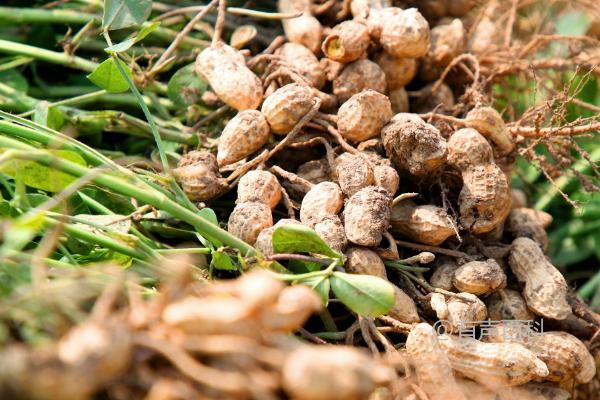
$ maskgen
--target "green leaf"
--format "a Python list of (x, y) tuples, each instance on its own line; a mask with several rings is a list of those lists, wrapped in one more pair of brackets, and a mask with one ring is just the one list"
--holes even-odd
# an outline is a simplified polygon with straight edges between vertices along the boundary
[(141, 41), (160, 26), (160, 21), (149, 23), (144, 23), (142, 29), (133, 37), (127, 39), (121, 42), (105, 48), (105, 51), (111, 53), (119, 53), (124, 52), (128, 50), (135, 44)]
[(40, 101), (36, 106), (34, 110), (33, 121), (39, 124), (47, 127), (51, 129), (58, 130), (62, 127), (65, 121), (65, 116), (58, 108), (49, 106), (50, 103), (46, 101)]
[(199, 210), (198, 214), (203, 218), (207, 220), (215, 225), (218, 225), (218, 221), (215, 211), (210, 208), (204, 208), (200, 210)]
[(215, 251), (211, 253), (212, 257), (210, 267), (215, 269), (222, 270), (235, 271), (238, 269), (229, 256), (225, 253), (219, 250), (220, 251)]
[(27, 80), (20, 72), (15, 69), (8, 69), (10, 70), (0, 71), (0, 81), (6, 85), (11, 87), (19, 92), (25, 93), (29, 90), (29, 85)]
[(394, 305), (395, 301), (395, 294), (393, 286), (388, 282), (380, 278), (369, 275), (357, 275), (338, 272), (334, 272), (330, 279), (332, 289), (337, 298), (351, 310), (363, 316), (379, 316), (388, 313)]
[(151, 13), (152, 1), (150, 0), (105, 0), (104, 5), (104, 11), (102, 21), (102, 28), (105, 30), (117, 30), (141, 24), (147, 20)]
[(45, 214), (41, 212), (38, 212), (34, 214), (26, 214), (16, 219), (9, 222), (9, 226), (4, 230), (4, 242), (0, 248), (2, 252), (6, 252), (7, 250), (20, 251), (40, 232), (41, 232), (44, 226), (45, 218)]
[(342, 255), (332, 250), (322, 238), (313, 230), (305, 226), (293, 224), (289, 224), (276, 228), (272, 237), (273, 249), (275, 253), (314, 253), (338, 259), (342, 259)]
[[(114, 58), (111, 57), (103, 62), (90, 74), (86, 77), (94, 84), (110, 93), (120, 93), (129, 90), (129, 86), (127, 81), (121, 74)], [(119, 62), (128, 75), (132, 80), (132, 74), (130, 69), (120, 59)]]
[(306, 285), (310, 287), (315, 290), (322, 300), (324, 305), (327, 306), (329, 301), (330, 283), (329, 277), (325, 276), (315, 276), (299, 281), (299, 283)]
[[(11, 160), (0, 166), (0, 171), (16, 179), (21, 179), (25, 185), (35, 188), (50, 192), (60, 192), (77, 179), (73, 176), (60, 171), (49, 166), (41, 165), (34, 161), (26, 160)], [(76, 152), (64, 150), (47, 150), (55, 156), (80, 165), (86, 165), (84, 159)]]
[(556, 33), (562, 35), (584, 35), (587, 31), (589, 27), (591, 22), (589, 16), (585, 13), (581, 11), (572, 11), (565, 14), (559, 17), (555, 24), (556, 29)]
[(170, 100), (174, 102), (179, 107), (186, 107), (195, 104), (199, 102), (203, 93), (207, 90), (208, 84), (195, 73), (194, 64), (190, 64), (178, 70), (171, 78), (168, 84), (167, 90), (167, 94)]

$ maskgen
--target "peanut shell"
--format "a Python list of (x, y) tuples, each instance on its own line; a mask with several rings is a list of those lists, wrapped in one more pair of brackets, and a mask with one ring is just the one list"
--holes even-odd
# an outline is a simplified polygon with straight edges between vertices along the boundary
[(173, 175), (179, 184), (181, 184), (183, 190), (190, 200), (195, 201), (206, 201), (212, 199), (222, 193), (227, 186), (226, 180), (221, 177), (215, 156), (211, 153), (199, 151), (191, 151), (183, 156), (179, 162), (178, 167), (172, 170)]
[(467, 126), (475, 129), (484, 136), (494, 143), (500, 154), (508, 154), (514, 149), (514, 141), (510, 133), (506, 127), (500, 113), (491, 107), (476, 107), (468, 113), (465, 118), (465, 122)]
[(351, 20), (340, 23), (335, 26), (323, 41), (322, 50), (326, 57), (338, 62), (345, 63), (354, 61), (364, 57), (370, 42), (369, 32), (367, 28), (364, 24)]
[(219, 139), (217, 157), (217, 161), (220, 166), (228, 165), (236, 162), (250, 155), (263, 147), (267, 142), (269, 137), (270, 129), (265, 116), (257, 110), (246, 110), (239, 113), (227, 123)]
[(321, 159), (313, 160), (307, 162), (299, 166), (296, 173), (299, 177), (308, 181), (314, 184), (332, 180), (330, 178), (331, 173), (329, 164), (325, 158)]
[(493, 294), (487, 299), (486, 304), (488, 311), (489, 318), (496, 321), (507, 320), (531, 321), (535, 319), (535, 315), (528, 309), (525, 301), (521, 294), (517, 291), (509, 289), (502, 289)]
[(368, 186), (372, 186), (374, 183), (374, 175), (372, 167), (366, 160), (364, 156), (347, 153), (343, 153), (335, 159), (337, 180), (344, 194), (348, 197), (353, 195), (360, 190)]
[(400, 7), (386, 7), (379, 9), (371, 9), (367, 21), (367, 26), (372, 40), (378, 43), (380, 42), (381, 36), (382, 31), (385, 25), (391, 23), (392, 20), (399, 18), (401, 18), (403, 11)]
[(376, 246), (381, 242), (384, 232), (388, 229), (390, 216), (390, 212), (391, 198), (386, 190), (380, 187), (374, 186), (370, 186), (360, 190), (349, 199), (345, 207), (343, 215), (343, 219), (347, 237), (349, 242), (359, 245), (366, 246)]
[(393, 114), (404, 113), (409, 112), (409, 100), (407, 92), (404, 88), (391, 89), (388, 96), (390, 101)]
[(460, 19), (454, 19), (451, 23), (438, 25), (431, 30), (431, 41), (428, 53), (421, 63), (420, 68), (420, 78), (426, 81), (431, 81), (437, 79), (441, 74), (446, 66), (456, 57), (463, 53), (466, 45), (466, 33)]
[(261, 81), (246, 65), (243, 56), (235, 49), (221, 42), (206, 48), (197, 56), (195, 67), (196, 73), (202, 77), (209, 83), (213, 90), (222, 101), (233, 108), (239, 110), (255, 109), (259, 106), (263, 99), (263, 91)]
[(338, 252), (343, 253), (347, 245), (347, 240), (344, 228), (338, 215), (328, 215), (323, 217), (321, 221), (314, 225), (314, 229), (317, 234), (334, 250)]
[(394, 206), (392, 209), (390, 221), (393, 231), (398, 232), (417, 242), (437, 246), (455, 234), (451, 219), (444, 209), (431, 205), (417, 205), (410, 201), (405, 200)]
[(417, 68), (418, 64), (416, 59), (412, 58), (401, 58), (395, 57), (385, 52), (381, 52), (375, 57), (375, 61), (386, 74), (387, 87), (389, 91), (396, 89), (402, 88), (411, 82), (417, 73)]
[(415, 114), (401, 113), (394, 116), (390, 122), (382, 130), (382, 138), (386, 153), (395, 166), (402, 170), (406, 170), (413, 175), (421, 177), (437, 173), (446, 160), (447, 150), (446, 141), (441, 135), (438, 129), (424, 121)]
[(487, 141), (477, 130), (470, 128), (464, 128), (456, 131), (448, 140), (448, 164), (462, 171), (472, 166), (493, 163), (493, 153), (492, 148)]
[(345, 268), (347, 272), (357, 274), (363, 274), (376, 276), (387, 280), (387, 278), (385, 266), (378, 254), (368, 248), (355, 246), (350, 246), (345, 254), (347, 259), (346, 258)]
[(260, 110), (265, 116), (273, 133), (280, 134), (287, 134), (299, 122), (301, 118), (311, 110), (315, 103), (312, 90), (307, 86), (294, 83), (283, 86), (278, 89), (266, 98)]
[(454, 271), (460, 267), (454, 258), (437, 258), (435, 268), (433, 273), (429, 280), (429, 282), (432, 286), (449, 291), (454, 291), (454, 286), (452, 282), (454, 275)]
[(496, 261), (492, 259), (484, 261), (472, 261), (462, 265), (454, 271), (453, 286), (462, 292), (471, 293), (477, 295), (484, 295), (506, 287), (506, 276), (501, 268)]
[(275, 175), (267, 171), (257, 170), (252, 170), (245, 174), (240, 180), (238, 184), (238, 203), (251, 202), (259, 202), (268, 205), (272, 210), (279, 203), (282, 193), (282, 189)]
[(416, 8), (411, 8), (405, 10), (397, 17), (386, 20), (381, 31), (380, 42), (383, 48), (387, 53), (396, 57), (401, 57), (418, 58), (426, 55), (429, 46), (430, 34), (429, 25), (427, 21), (419, 12)]
[(520, 237), (527, 237), (533, 240), (539, 244), (543, 251), (547, 250), (549, 244), (548, 237), (544, 228), (536, 214), (536, 210), (525, 208), (513, 208), (508, 216), (507, 225), (508, 230), (515, 238)]
[(366, 89), (371, 89), (385, 95), (386, 91), (386, 76), (382, 69), (375, 63), (367, 59), (363, 59), (347, 64), (333, 81), (333, 92), (338, 98), (341, 103), (345, 102), (352, 96), (361, 92)]
[(530, 310), (541, 316), (559, 320), (564, 319), (573, 313), (567, 300), (568, 286), (563, 276), (545, 257), (538, 244), (531, 239), (522, 237), (514, 240), (509, 257), (509, 264), (513, 273), (524, 286), (522, 294)]
[(300, 219), (303, 223), (312, 228), (317, 223), (321, 221), (325, 216), (338, 214), (343, 206), (343, 195), (339, 186), (332, 182), (327, 181), (316, 185), (307, 193), (302, 201), (300, 212)]
[(246, 202), (237, 204), (230, 215), (228, 223), (228, 231), (252, 246), (256, 242), (257, 238), (261, 231), (273, 225), (271, 210), (269, 206), (263, 203), (257, 202)]
[(392, 167), (388, 165), (376, 165), (373, 169), (375, 185), (379, 186), (383, 188), (387, 191), (390, 196), (394, 196), (398, 190), (400, 181), (400, 178), (396, 170)]
[(354, 142), (361, 142), (379, 136), (381, 130), (384, 125), (388, 123), (392, 116), (391, 104), (388, 98), (384, 95), (374, 90), (367, 89), (350, 97), (339, 109), (337, 115), (337, 124), (339, 132), (345, 139)]
[(276, 223), (272, 226), (262, 230), (257, 237), (254, 247), (261, 252), (265, 256), (269, 256), (274, 254), (272, 240), (273, 233), (278, 227), (291, 224), (303, 225), (299, 221), (291, 219), (281, 219)]
[(416, 323), (420, 322), (420, 318), (417, 309), (416, 305), (412, 298), (407, 295), (403, 290), (394, 285), (395, 298), (395, 302), (393, 307), (388, 313), (389, 316), (401, 322), (410, 324), (411, 323)]
[(295, 18), (287, 18), (282, 20), (283, 29), (288, 40), (293, 43), (297, 43), (304, 46), (314, 53), (317, 53), (320, 49), (323, 28), (320, 22), (313, 16), (310, 13), (311, 2), (306, 0), (278, 0), (277, 4), (279, 12), (284, 13), (292, 13), (303, 12), (302, 16)]
[(274, 53), (279, 56), (291, 68), (309, 81), (312, 86), (317, 89), (321, 89), (325, 83), (325, 74), (321, 67), (317, 58), (307, 47), (297, 43), (285, 43)]

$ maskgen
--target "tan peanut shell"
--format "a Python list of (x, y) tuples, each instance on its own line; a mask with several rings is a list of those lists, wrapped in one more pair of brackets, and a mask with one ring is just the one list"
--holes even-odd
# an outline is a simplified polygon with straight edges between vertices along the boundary
[(400, 180), (399, 174), (397, 172), (394, 168), (388, 165), (376, 165), (373, 169), (375, 185), (379, 186), (383, 188), (387, 191), (390, 196), (394, 196), (397, 191), (398, 191)]
[(436, 83), (432, 83), (425, 86), (422, 90), (425, 94), (411, 101), (410, 108), (411, 112), (418, 113), (427, 113), (433, 111), (434, 109), (438, 112), (445, 110), (451, 110), (455, 103), (454, 95), (451, 88), (446, 84), (442, 84), (432, 93), (431, 88)]
[(425, 122), (415, 114), (401, 113), (394, 116), (390, 122), (382, 130), (382, 139), (386, 153), (390, 159), (399, 169), (407, 171), (413, 175), (421, 177), (437, 173), (446, 160), (447, 150), (447, 144), (437, 128)]
[(362, 189), (353, 195), (348, 201), (344, 208), (343, 219), (347, 237), (349, 242), (359, 245), (366, 246), (377, 246), (380, 242), (389, 225), (390, 213), (391, 197), (385, 189), (375, 186), (370, 186)]
[(295, 71), (308, 80), (313, 87), (320, 90), (324, 85), (326, 80), (325, 73), (320, 66), (319, 61), (312, 51), (301, 44), (289, 42), (284, 44), (276, 50), (275, 54), (282, 58), (288, 67)]
[(273, 225), (271, 210), (269, 206), (263, 203), (257, 202), (246, 202), (237, 204), (230, 215), (227, 228), (229, 232), (238, 237), (250, 245), (254, 245), (261, 231)]
[(543, 251), (547, 250), (549, 243), (547, 234), (542, 224), (536, 214), (536, 210), (525, 208), (513, 208), (510, 213), (507, 220), (507, 229), (515, 238), (520, 237), (527, 237), (539, 244)]
[(377, 10), (392, 6), (390, 0), (350, 0), (350, 11), (353, 17), (358, 18), (366, 19), (373, 10)]
[(412, 81), (416, 74), (418, 64), (416, 59), (412, 58), (400, 58), (392, 56), (385, 52), (381, 52), (375, 57), (375, 61), (385, 73), (387, 82), (387, 87), (389, 91), (396, 89), (402, 88)]
[(202, 77), (209, 83), (213, 90), (222, 101), (233, 108), (239, 110), (255, 109), (259, 106), (263, 99), (263, 91), (260, 79), (246, 66), (244, 58), (237, 50), (221, 42), (206, 48), (197, 56), (195, 67), (196, 73)]
[(270, 132), (270, 128), (264, 115), (260, 112), (256, 110), (245, 110), (240, 112), (228, 122), (219, 138), (217, 157), (218, 166), (225, 166), (236, 162), (250, 155), (260, 149), (267, 143)]
[(405, 89), (401, 87), (401, 88), (394, 89), (390, 90), (388, 96), (390, 101), (393, 114), (404, 113), (409, 112), (409, 100), (408, 95)]
[(535, 319), (535, 315), (528, 309), (525, 301), (521, 294), (517, 291), (509, 289), (503, 289), (494, 293), (487, 298), (486, 302), (489, 318), (495, 321), (510, 320), (531, 321)]
[(445, 257), (443, 258), (437, 258), (436, 261), (433, 273), (430, 278), (429, 282), (432, 286), (449, 291), (454, 291), (454, 286), (452, 282), (454, 276), (454, 272), (459, 266), (454, 258)]
[(372, 275), (387, 280), (387, 276), (385, 266), (378, 254), (368, 248), (356, 246), (350, 246), (345, 254), (347, 259), (346, 258), (345, 268), (348, 273)]
[(485, 343), (471, 337), (458, 337), (450, 335), (442, 335), (439, 339), (439, 343), (449, 359), (453, 369), (466, 377), (474, 380), (490, 388), (497, 388), (520, 385), (535, 379), (542, 378), (548, 375), (548, 370), (544, 362), (539, 359), (522, 345), (515, 343)]
[(366, 89), (371, 89), (385, 95), (387, 88), (385, 72), (375, 63), (366, 59), (362, 59), (348, 64), (343, 68), (337, 77), (333, 81), (333, 92), (337, 97), (341, 103), (345, 102), (352, 96), (361, 92)]
[(343, 195), (339, 186), (335, 183), (326, 181), (316, 185), (307, 193), (302, 201), (300, 212), (300, 218), (301, 222), (312, 228), (317, 223), (321, 221), (326, 215), (335, 215), (339, 213), (343, 205)]
[(290, 333), (295, 331), (302, 327), (307, 320), (312, 314), (321, 310), (323, 304), (318, 294), (310, 288), (304, 285), (297, 285), (284, 288), (279, 295), (276, 303), (262, 312), (260, 317), (263, 327), (271, 332), (284, 333)]
[(273, 133), (280, 134), (287, 134), (299, 122), (301, 118), (311, 110), (315, 103), (312, 90), (307, 86), (302, 85), (295, 83), (290, 83), (278, 89), (266, 98), (260, 110), (265, 116)]
[(252, 170), (245, 174), (240, 180), (238, 184), (238, 196), (237, 203), (252, 202), (259, 202), (268, 205), (272, 210), (279, 203), (282, 193), (282, 189), (275, 175), (267, 171), (257, 170)]
[(314, 225), (314, 229), (317, 234), (334, 250), (341, 253), (344, 251), (347, 246), (347, 240), (344, 228), (338, 215), (328, 215), (323, 217), (321, 221)]
[(567, 300), (568, 286), (563, 276), (545, 257), (538, 244), (531, 239), (521, 237), (513, 241), (509, 258), (509, 263), (512, 271), (519, 281), (524, 284), (523, 295), (529, 309), (541, 316), (559, 320), (565, 319), (572, 313), (571, 308)]
[(370, 42), (369, 32), (365, 24), (351, 20), (347, 20), (335, 26), (323, 41), (322, 50), (326, 57), (338, 62), (345, 63), (354, 61), (364, 57)]
[(337, 115), (337, 124), (339, 132), (344, 138), (352, 142), (361, 142), (379, 136), (381, 130), (384, 125), (388, 123), (392, 116), (391, 104), (388, 98), (384, 95), (374, 90), (367, 89), (350, 97), (339, 109)]
[(303, 400), (357, 400), (366, 399), (375, 390), (376, 386), (394, 378), (394, 372), (389, 368), (377, 363), (373, 358), (353, 347), (339, 346), (302, 346), (286, 357), (282, 372), (282, 383), (286, 392), (292, 399)]
[(368, 30), (372, 40), (380, 44), (381, 35), (383, 28), (386, 24), (390, 24), (392, 20), (400, 18), (403, 11), (400, 7), (386, 7), (385, 8), (375, 9), (371, 9), (368, 16), (367, 23)]
[(395, 298), (395, 302), (393, 307), (388, 313), (389, 316), (401, 322), (406, 323), (415, 323), (420, 322), (420, 319), (416, 305), (412, 298), (406, 294), (403, 290), (394, 285)]
[(465, 122), (467, 126), (475, 129), (484, 136), (494, 143), (500, 154), (506, 154), (511, 152), (514, 147), (514, 142), (510, 133), (506, 127), (500, 114), (494, 108), (485, 106), (477, 107), (470, 111), (465, 118)]
[(472, 166), (493, 163), (494, 161), (492, 148), (485, 138), (477, 131), (471, 128), (464, 128), (456, 131), (448, 140), (448, 164), (462, 171), (467, 169)]
[(337, 180), (345, 196), (349, 197), (365, 187), (374, 185), (374, 175), (373, 170), (369, 162), (366, 161), (366, 157), (360, 155), (356, 155), (348, 153), (343, 153), (335, 159)]
[(463, 292), (471, 293), (477, 295), (484, 295), (506, 287), (506, 276), (503, 270), (494, 259), (489, 259), (485, 261), (472, 261), (462, 265), (454, 271), (453, 283), (454, 287)]
[(392, 209), (390, 221), (393, 230), (402, 234), (417, 242), (432, 245), (439, 245), (451, 236), (455, 234), (451, 218), (443, 208), (431, 205), (416, 205), (414, 202), (405, 200), (395, 205)]
[[(472, 327), (477, 326), (487, 318), (487, 311), (484, 303), (475, 295), (468, 293), (460, 293), (461, 297), (446, 297), (438, 293), (431, 293), (430, 306), (436, 312), (437, 318), (446, 322), (442, 325), (451, 333), (458, 333), (462, 330), (467, 330)], [(464, 300), (469, 299), (470, 301)]]
[(419, 12), (416, 8), (411, 8), (405, 10), (397, 17), (386, 20), (381, 31), (381, 35), (379, 40), (384, 50), (391, 55), (398, 57), (418, 58), (426, 55), (429, 46), (430, 34), (429, 25), (427, 21)]
[(278, 227), (291, 224), (303, 225), (299, 221), (291, 219), (281, 219), (276, 223), (272, 226), (262, 230), (259, 234), (257, 238), (254, 247), (258, 250), (265, 256), (269, 256), (273, 254), (273, 250), (272, 239), (273, 233)]
[(504, 221), (510, 212), (512, 199), (507, 178), (503, 171), (495, 164), (473, 166), (463, 172), (463, 187), (459, 196), (460, 220), (462, 226), (475, 234), (487, 233), (499, 227)]
[(178, 167), (172, 170), (173, 175), (179, 184), (181, 184), (183, 190), (190, 200), (195, 201), (204, 201), (209, 200), (217, 196), (223, 192), (227, 185), (226, 181), (220, 175), (216, 159), (214, 155), (210, 153), (202, 151), (191, 151), (183, 156), (179, 162)]
[(433, 327), (426, 323), (420, 323), (411, 329), (406, 341), (406, 349), (409, 356), (411, 364), (414, 366), (419, 386), (431, 400), (461, 400), (465, 398), (462, 392), (456, 382), (450, 361), (442, 349), (438, 340), (438, 336)]
[(331, 174), (330, 167), (326, 159), (324, 157), (323, 159), (313, 160), (307, 162), (299, 166), (296, 173), (299, 177), (304, 179), (314, 184), (316, 184), (327, 181), (331, 180)]
[(292, 13), (303, 12), (302, 16), (295, 18), (288, 18), (281, 20), (286, 37), (290, 42), (300, 44), (304, 46), (314, 53), (318, 52), (320, 48), (323, 28), (321, 24), (315, 17), (310, 14), (310, 10), (311, 2), (306, 0), (278, 0), (277, 4), (279, 12), (286, 13)]
[(460, 19), (453, 19), (450, 23), (438, 25), (431, 30), (431, 42), (427, 55), (422, 61), (420, 67), (420, 75), (423, 80), (430, 81), (437, 79), (441, 74), (444, 68), (456, 57), (463, 53), (466, 43), (466, 33)]

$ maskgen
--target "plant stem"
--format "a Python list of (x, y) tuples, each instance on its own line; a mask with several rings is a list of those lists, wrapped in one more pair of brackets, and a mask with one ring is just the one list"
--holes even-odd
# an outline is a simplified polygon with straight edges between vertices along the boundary
[(178, 248), (174, 249), (161, 249), (157, 250), (158, 253), (162, 255), (181, 254), (209, 254), (211, 253), (211, 249), (207, 248)]
[(4, 53), (27, 56), (35, 59), (89, 72), (92, 72), (98, 65), (97, 63), (75, 56), (70, 56), (64, 53), (56, 52), (20, 43), (0, 39), (0, 53)]
[(45, 24), (49, 23), (70, 24), (85, 24), (94, 19), (96, 15), (73, 10), (22, 8), (14, 7), (0, 7), (0, 22), (7, 22), (17, 25), (38, 23)]
[[(70, 105), (83, 103), (88, 101), (95, 100), (101, 97), (107, 93), (106, 90), (100, 90), (94, 92), (85, 94), (62, 100), (56, 102), (48, 103), (48, 107), (56, 107), (66, 105)], [(19, 116), (24, 118), (34, 114), (35, 110), (31, 110), (21, 114)]]
[[(149, 186), (141, 187), (132, 184), (118, 177), (107, 174), (95, 176), (92, 181), (99, 186), (105, 187), (117, 193), (134, 198), (143, 203), (148, 204), (160, 210), (164, 210), (173, 216), (192, 225), (198, 233), (212, 237), (231, 247), (238, 249), (244, 256), (252, 256), (256, 254), (254, 248), (233, 235), (208, 221), (196, 213), (180, 205), (160, 192), (152, 190)], [(90, 169), (66, 160), (57, 157), (10, 138), (0, 136), (0, 147), (26, 150), (16, 152), (15, 157), (22, 159), (29, 159), (60, 170), (76, 177), (81, 177), (91, 173)]]
[(588, 280), (577, 292), (577, 295), (585, 299), (590, 297), (597, 289), (597, 288), (600, 284), (600, 271), (598, 271), (595, 275)]
[(425, 272), (429, 271), (429, 268), (404, 265), (394, 261), (384, 261), (384, 265), (390, 267), (403, 271), (414, 272)]

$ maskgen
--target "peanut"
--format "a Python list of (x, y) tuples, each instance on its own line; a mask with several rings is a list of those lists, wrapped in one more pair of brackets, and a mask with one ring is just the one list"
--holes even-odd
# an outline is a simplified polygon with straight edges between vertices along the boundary
[(412, 298), (407, 295), (403, 290), (394, 285), (395, 297), (395, 302), (393, 307), (388, 313), (389, 316), (401, 322), (406, 323), (415, 323), (420, 322), (420, 319), (416, 305)]
[(524, 208), (516, 208), (511, 210), (507, 220), (508, 230), (515, 238), (520, 237), (526, 237), (532, 239), (541, 247), (543, 251), (547, 250), (549, 244), (548, 237), (544, 228), (536, 214), (536, 210)]
[(483, 302), (473, 294), (467, 293), (461, 293), (461, 297), (450, 297), (448, 298), (441, 294), (432, 292), (430, 300), (430, 305), (437, 315), (438, 319), (447, 321), (445, 328), (451, 333), (457, 333), (462, 329), (468, 329), (486, 319), (487, 315), (487, 311)]
[(228, 105), (238, 110), (256, 109), (263, 100), (263, 92), (262, 85), (259, 78), (246, 66), (244, 58), (237, 50), (221, 42), (206, 48), (197, 56), (195, 67), (196, 73), (205, 79), (210, 85), (219, 98)]
[(364, 156), (347, 153), (343, 153), (335, 159), (337, 180), (344, 194), (349, 197), (365, 187), (374, 185), (374, 175), (372, 167), (366, 160)]
[(438, 25), (431, 30), (431, 43), (427, 55), (420, 64), (420, 77), (426, 81), (431, 81), (438, 78), (445, 67), (456, 57), (464, 52), (466, 35), (461, 19), (454, 19), (450, 23)]
[(303, 285), (297, 285), (284, 288), (281, 292), (275, 304), (272, 305), (261, 313), (261, 322), (266, 329), (271, 332), (291, 333), (302, 327), (306, 321), (312, 314), (321, 310), (322, 306), (322, 301), (317, 293), (308, 287)]
[(407, 92), (404, 88), (391, 89), (388, 96), (390, 101), (393, 114), (403, 113), (407, 113), (409, 110), (409, 100)]
[(228, 223), (228, 231), (241, 239), (250, 245), (254, 245), (261, 231), (273, 225), (271, 210), (269, 206), (263, 203), (257, 202), (246, 202), (237, 204), (230, 215)]
[(337, 184), (327, 181), (316, 185), (307, 193), (302, 201), (300, 212), (300, 219), (303, 223), (312, 228), (317, 223), (321, 221), (325, 216), (338, 214), (343, 205), (343, 195), (341, 190)]
[(402, 234), (420, 243), (424, 243), (430, 245), (439, 245), (455, 233), (450, 217), (444, 209), (431, 205), (416, 205), (413, 201), (405, 200), (396, 205), (392, 208), (390, 222), (393, 230)]
[(387, 89), (386, 82), (386, 78), (385, 74), (377, 64), (367, 59), (355, 61), (346, 65), (339, 74), (333, 81), (333, 92), (338, 98), (341, 103), (345, 102), (352, 96), (361, 92), (366, 89), (371, 89), (380, 93), (385, 94)]
[(371, 89), (367, 89), (350, 97), (339, 109), (337, 115), (338, 119), (337, 124), (340, 134), (349, 141), (356, 142), (361, 142), (378, 136), (383, 126), (388, 123), (392, 116), (391, 104), (388, 98), (384, 95)]
[(455, 270), (453, 280), (453, 285), (462, 292), (466, 292), (478, 295), (485, 295), (505, 287), (507, 278), (504, 272), (495, 260), (489, 259), (485, 261), (471, 261), (461, 266)]
[(270, 128), (264, 115), (256, 110), (246, 110), (239, 113), (227, 123), (219, 139), (217, 158), (217, 162), (219, 166), (227, 165), (238, 161), (248, 156), (261, 148), (267, 143), (270, 132)]
[(435, 287), (449, 291), (454, 291), (454, 286), (452, 282), (454, 276), (454, 272), (459, 266), (455, 259), (447, 257), (440, 257), (442, 258), (437, 258), (434, 271), (429, 280), (430, 284)]
[(290, 13), (303, 12), (302, 16), (295, 18), (283, 19), (282, 23), (285, 34), (288, 40), (293, 43), (297, 43), (304, 46), (314, 53), (317, 53), (320, 49), (323, 28), (321, 24), (315, 17), (310, 14), (310, 10), (311, 2), (306, 0), (278, 0), (278, 10), (283, 13)]
[(400, 7), (386, 7), (384, 8), (374, 9), (372, 8), (369, 13), (367, 20), (367, 26), (369, 30), (369, 33), (373, 41), (380, 43), (382, 31), (385, 25), (391, 23), (392, 20), (399, 18), (401, 18), (403, 11)]
[(301, 118), (311, 110), (315, 103), (312, 90), (307, 86), (293, 83), (284, 86), (278, 89), (266, 98), (262, 106), (261, 111), (265, 116), (273, 133), (280, 134), (286, 134), (299, 122)]
[(317, 89), (321, 89), (325, 83), (325, 74), (323, 70), (320, 66), (317, 58), (309, 48), (297, 43), (286, 43), (279, 48), (278, 48), (275, 54), (281, 57), (284, 62), (291, 68), (309, 81), (312, 86)]
[(281, 198), (282, 189), (276, 177), (271, 173), (267, 171), (257, 170), (252, 170), (245, 174), (240, 180), (238, 184), (238, 203), (251, 202), (259, 202), (269, 206), (272, 210), (278, 204)]
[(387, 276), (385, 266), (378, 254), (368, 248), (355, 246), (350, 246), (345, 254), (347, 259), (346, 258), (345, 268), (347, 272), (357, 274), (364, 274), (376, 276), (387, 280)]
[(334, 250), (341, 253), (344, 251), (347, 245), (347, 240), (344, 228), (338, 215), (327, 215), (320, 220), (314, 227), (315, 232)]
[(384, 233), (389, 226), (391, 198), (386, 190), (380, 187), (374, 186), (368, 186), (355, 193), (348, 201), (344, 209), (343, 218), (347, 239), (352, 243), (364, 246), (377, 246), (381, 241)]
[(190, 200), (197, 201), (204, 201), (212, 199), (216, 197), (224, 191), (227, 186), (226, 181), (220, 175), (216, 158), (211, 153), (198, 151), (191, 151), (183, 156), (179, 162), (178, 167), (172, 170), (173, 175), (177, 181), (181, 184), (183, 190)]
[(326, 159), (321, 159), (309, 161), (299, 166), (296, 173), (299, 177), (304, 179), (311, 183), (316, 184), (330, 180), (331, 170), (330, 172), (330, 167)]
[(257, 237), (255, 244), (256, 249), (260, 251), (264, 256), (269, 256), (273, 254), (272, 236), (274, 231), (279, 227), (288, 224), (296, 224), (301, 225), (301, 222), (291, 219), (281, 219), (271, 227), (262, 230)]
[(364, 57), (370, 42), (369, 32), (367, 28), (364, 24), (351, 20), (340, 23), (335, 26), (324, 40), (322, 46), (323, 53), (329, 58), (335, 61), (343, 63), (351, 62)]
[(397, 58), (385, 52), (381, 52), (375, 57), (375, 61), (385, 73), (387, 80), (387, 87), (391, 92), (392, 90), (402, 88), (411, 82), (417, 73), (417, 61), (413, 58)]
[(403, 57), (416, 58), (425, 56), (428, 50), (430, 35), (429, 25), (427, 21), (419, 12), (416, 8), (411, 8), (402, 11), (399, 16), (385, 20), (379, 41), (386, 52), (396, 57)]
[(502, 320), (511, 320), (530, 321), (534, 319), (535, 315), (528, 309), (525, 301), (519, 292), (511, 289), (502, 289), (493, 294), (487, 299), (486, 304), (490, 319), (499, 321)]
[(373, 169), (375, 185), (379, 186), (383, 188), (387, 191), (390, 196), (394, 196), (398, 190), (400, 182), (400, 178), (396, 170), (392, 167), (388, 165), (376, 165)]
[(571, 315), (572, 311), (567, 299), (568, 286), (563, 276), (545, 257), (537, 243), (528, 238), (518, 238), (513, 241), (509, 259), (509, 263), (512, 271), (517, 278), (524, 286), (522, 294), (529, 308), (538, 315), (554, 319), (561, 320)]
[(481, 106), (475, 108), (468, 113), (465, 119), (466, 126), (476, 129), (481, 134), (493, 142), (501, 155), (510, 153), (514, 147), (514, 142), (511, 135), (507, 129), (501, 116), (496, 110), (491, 107), (485, 107)]

